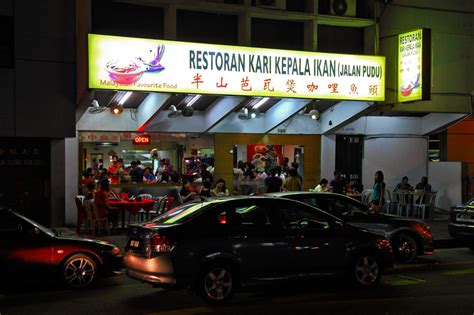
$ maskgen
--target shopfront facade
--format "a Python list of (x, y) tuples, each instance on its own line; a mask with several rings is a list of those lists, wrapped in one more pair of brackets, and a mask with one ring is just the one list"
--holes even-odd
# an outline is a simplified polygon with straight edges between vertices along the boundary
[[(66, 145), (72, 151), (67, 169), (74, 181), (66, 181), (66, 200), (76, 194), (81, 171), (101, 155), (108, 162), (115, 152), (120, 156), (138, 150), (146, 156), (154, 149), (172, 150), (158, 155), (169, 156), (178, 166), (184, 157), (203, 156), (202, 149), (213, 155), (216, 178), (223, 178), (229, 183), (234, 181), (233, 169), (237, 161), (260, 154), (246, 154), (257, 146), (279, 150), (301, 164), (304, 175), (304, 189), (314, 187), (322, 177), (330, 180), (335, 169), (342, 168), (349, 180), (356, 180), (366, 188), (371, 187), (375, 171), (381, 169), (388, 175), (387, 184), (392, 187), (405, 174), (415, 181), (428, 173), (428, 135), (465, 117), (470, 107), (466, 106), (464, 97), (434, 91), (432, 99), (400, 103), (392, 93), (398, 84), (395, 80), (397, 51), (390, 36), (381, 36), (381, 40), (374, 35), (379, 28), (386, 33), (402, 33), (421, 26), (414, 21), (411, 27), (394, 27), (394, 21), (378, 25), (369, 15), (358, 19), (320, 15), (317, 1), (305, 1), (302, 11), (287, 15), (254, 5), (249, 1), (233, 4), (216, 3), (207, 8), (200, 4), (192, 5), (180, 3), (176, 6), (164, 2), (151, 7), (138, 4), (109, 2), (110, 10), (119, 15), (130, 9), (153, 15), (157, 26), (153, 32), (139, 25), (128, 28), (100, 21), (99, 16), (105, 5), (92, 1), (77, 11), (78, 18), (89, 22), (82, 25), (78, 37), (78, 86), (79, 114), (76, 126), (77, 138), (66, 140)], [(232, 45), (220, 48), (195, 43), (182, 57), (180, 48), (170, 55), (179, 56), (180, 65), (194, 71), (168, 77), (159, 86), (140, 79), (154, 75), (163, 75), (173, 67), (163, 59), (148, 73), (143, 74), (131, 90), (119, 85), (130, 83), (103, 79), (91, 82), (91, 71), (87, 72), (87, 45), (89, 33), (126, 36), (132, 41), (146, 42), (135, 37), (158, 39), (165, 47), (163, 56), (174, 51), (172, 47), (197, 42)], [(305, 59), (286, 58), (292, 53), (305, 55), (304, 50), (387, 56), (387, 61), (383, 68), (359, 66), (346, 62), (315, 61), (316, 69), (311, 62), (308, 71)], [(121, 116), (113, 115), (108, 109), (115, 104), (111, 101), (98, 105), (108, 107), (103, 113), (92, 113), (89, 107), (92, 102), (108, 92), (122, 98), (127, 91), (144, 96), (135, 106), (125, 104)], [(324, 88), (328, 94), (342, 91), (344, 82), (302, 82), (295, 79), (324, 76), (333, 72), (354, 79), (345, 88), (348, 94), (330, 98), (318, 93)], [(259, 30), (276, 26), (275, 21), (285, 24), (301, 37), (283, 31), (281, 41), (266, 42)], [(346, 28), (360, 39), (357, 43), (346, 42), (346, 47), (324, 37), (328, 29), (337, 35), (338, 27)], [(121, 140), (110, 147), (100, 145), (100, 141), (80, 141), (87, 133), (117, 133)], [(209, 36), (185, 28), (186, 19), (203, 21), (207, 18), (219, 21), (227, 32), (221, 32), (205, 22), (200, 26)], [(356, 74), (372, 71), (371, 75), (383, 77), (383, 85), (363, 88), (354, 84), (361, 82)], [(128, 145), (124, 135), (137, 136), (146, 134), (159, 141), (146, 146)], [(274, 51), (257, 50), (250, 65), (252, 50), (243, 46), (300, 50), (279, 56)], [(74, 209), (66, 202), (66, 221), (71, 224), (74, 220)], [(194, 102), (192, 115), (183, 114), (196, 95), (203, 95)], [(265, 82), (277, 67), (281, 76)], [(212, 67), (219, 68), (210, 80), (207, 70)], [(257, 103), (268, 98), (258, 111), (252, 111)], [(433, 71), (439, 72), (438, 59), (434, 58)], [(176, 135), (184, 137), (173, 142), (165, 139)], [(153, 166), (153, 159), (139, 158)], [(227, 92), (216, 92), (226, 86), (230, 87)], [(280, 94), (269, 94), (276, 86)], [(186, 151), (178, 157), (178, 147)], [(254, 72), (249, 74), (244, 71), (245, 66)], [(212, 89), (204, 84), (212, 80)], [(445, 106), (446, 102), (452, 104), (452, 109)], [(234, 71), (235, 77), (226, 75)], [(292, 91), (296, 86), (304, 89)], [(256, 88), (257, 79), (261, 87)], [(180, 80), (188, 85), (183, 87)]]

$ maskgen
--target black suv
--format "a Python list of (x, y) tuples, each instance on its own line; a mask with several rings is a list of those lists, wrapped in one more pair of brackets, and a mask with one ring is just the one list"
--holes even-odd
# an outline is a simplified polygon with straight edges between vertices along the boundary
[(355, 283), (363, 287), (369, 287), (377, 284), (384, 273), (392, 270), (393, 262), (392, 250), (388, 241), (383, 237), (349, 225), (330, 215), (300, 202), (286, 199), (265, 197), (245, 197), (220, 199), (199, 203), (184, 204), (161, 215), (151, 222), (129, 226), (127, 243), (124, 253), (124, 260), (127, 276), (161, 287), (191, 287), (209, 303), (218, 303), (227, 300), (242, 283), (248, 284), (264, 280), (286, 279), (296, 277), (344, 273)]
[(270, 196), (287, 198), (303, 202), (325, 211), (346, 222), (371, 231), (384, 235), (390, 242), (394, 250), (394, 254), (397, 261), (405, 263), (412, 262), (418, 255), (431, 255), (433, 252), (433, 239), (430, 228), (427, 224), (421, 221), (383, 213), (376, 215), (370, 214), (368, 207), (356, 200), (340, 194), (309, 192), (282, 192), (280, 193), (271, 193)]

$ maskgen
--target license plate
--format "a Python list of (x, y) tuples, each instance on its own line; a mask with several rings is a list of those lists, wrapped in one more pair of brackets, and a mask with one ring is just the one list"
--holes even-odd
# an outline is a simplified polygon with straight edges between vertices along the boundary
[(141, 247), (140, 246), (140, 241), (136, 240), (130, 240), (130, 244), (129, 242), (130, 247), (137, 248)]
[(466, 214), (458, 214), (457, 217), (457, 219), (464, 221), (474, 222), (474, 215)]

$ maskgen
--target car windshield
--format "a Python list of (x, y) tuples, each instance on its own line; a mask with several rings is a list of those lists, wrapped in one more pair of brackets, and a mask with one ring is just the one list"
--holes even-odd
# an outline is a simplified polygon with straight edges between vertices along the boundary
[(47, 228), (36, 222), (31, 220), (28, 218), (24, 216), (17, 213), (16, 214), (16, 215), (39, 229), (43, 232), (50, 236), (54, 237), (56, 235), (51, 229)]
[(217, 203), (222, 202), (222, 200), (215, 200), (211, 202), (194, 203), (186, 204), (179, 206), (164, 213), (153, 220), (152, 222), (159, 224), (166, 225), (181, 223), (187, 222), (188, 221), (202, 213), (210, 206)]

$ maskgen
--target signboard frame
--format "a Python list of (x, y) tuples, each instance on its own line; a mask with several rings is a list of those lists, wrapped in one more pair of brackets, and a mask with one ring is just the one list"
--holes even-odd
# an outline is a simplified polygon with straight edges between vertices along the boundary
[[(398, 102), (407, 102), (421, 100), (431, 100), (431, 30), (426, 28), (420, 28), (403, 33), (398, 35), (397, 40), (397, 98)], [(421, 68), (419, 71), (413, 70), (413, 68)], [(408, 54), (408, 56), (403, 56), (403, 54)], [(415, 56), (412, 55), (418, 51)], [(403, 39), (404, 43), (400, 44)], [(422, 37), (419, 39), (416, 37)]]
[(354, 55), (272, 49), (184, 42), (155, 39), (134, 38), (93, 34), (89, 34), (89, 64), (88, 85), (90, 89), (118, 90), (152, 92), (227, 95), (235, 95), (259, 97), (381, 101), (385, 100), (385, 56)]

